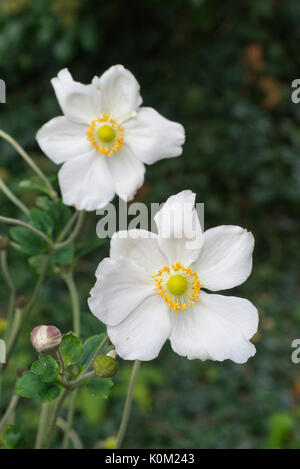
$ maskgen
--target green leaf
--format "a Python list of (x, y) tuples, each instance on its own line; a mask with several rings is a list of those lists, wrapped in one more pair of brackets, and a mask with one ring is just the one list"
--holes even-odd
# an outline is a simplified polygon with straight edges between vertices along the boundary
[(38, 207), (47, 212), (47, 215), (51, 218), (54, 228), (56, 238), (59, 236), (71, 217), (72, 213), (69, 207), (63, 204), (61, 200), (54, 201), (50, 200), (46, 197), (40, 197), (37, 202)]
[(49, 402), (57, 398), (61, 391), (61, 387), (56, 384), (42, 382), (41, 377), (31, 371), (26, 371), (22, 377), (18, 379), (16, 387), (16, 394), (22, 397), (31, 398), (39, 398), (43, 402)]
[(49, 188), (43, 179), (37, 176), (34, 176), (29, 179), (21, 181), (19, 185), (22, 189), (30, 190), (31, 191), (37, 193), (42, 193), (46, 194), (50, 196), (52, 195), (50, 190)]
[(32, 363), (31, 370), (36, 375), (40, 376), (41, 381), (45, 383), (49, 383), (54, 382), (57, 378), (59, 374), (59, 368), (57, 362), (49, 355), (41, 354), (38, 360)]
[[(43, 270), (47, 257), (46, 255), (41, 254), (39, 255), (33, 256), (28, 259), (29, 264), (32, 268), (37, 274), (41, 274), (41, 273)], [(48, 271), (48, 274), (50, 272), (50, 268), (46, 270)]]
[(43, 402), (50, 402), (53, 400), (57, 399), (61, 392), (61, 388), (62, 389), (59, 385), (55, 384), (48, 384), (39, 394), (38, 398)]
[(66, 366), (68, 366), (74, 364), (79, 361), (83, 353), (83, 348), (82, 341), (72, 333), (67, 333), (69, 334), (64, 335), (62, 339), (61, 346), (61, 350)]
[(34, 255), (40, 254), (48, 250), (48, 244), (42, 239), (37, 235), (25, 228), (21, 227), (14, 227), (10, 229), (10, 233), (12, 237), (20, 246), (22, 250), (25, 254)]
[(98, 396), (105, 399), (109, 396), (110, 390), (110, 388), (114, 385), (113, 381), (109, 378), (101, 378), (96, 376), (91, 378), (90, 378), (86, 386), (87, 389), (90, 394), (94, 396)]
[(93, 238), (95, 239), (89, 240), (88, 244), (86, 243), (79, 248), (75, 254), (75, 259), (77, 260), (83, 257), (92, 252), (96, 249), (106, 244), (107, 243), (107, 239), (101, 239), (97, 237)]
[(41, 210), (37, 208), (32, 208), (30, 211), (30, 217), (31, 225), (47, 235), (49, 237), (51, 236), (54, 226), (53, 220), (52, 220), (46, 212)]
[(65, 265), (69, 265), (72, 263), (73, 259), (73, 245), (71, 244), (67, 244), (69, 245), (64, 246), (56, 251), (51, 255), (50, 260), (52, 264)]
[(16, 390), (16, 394), (23, 397), (30, 398), (34, 398), (38, 397), (40, 393), (44, 391), (47, 385), (41, 381), (40, 377), (34, 373), (30, 371), (26, 371), (21, 378), (17, 379)]
[(19, 449), (24, 447), (26, 442), (24, 437), (21, 432), (20, 427), (16, 425), (8, 425), (5, 431), (4, 439), (6, 447), (6, 448), (11, 449)]
[(90, 362), (92, 358), (98, 349), (103, 340), (105, 339), (106, 335), (105, 333), (101, 333), (103, 334), (95, 335), (90, 337), (84, 342), (83, 347), (83, 353), (81, 359), (79, 363), (83, 368), (84, 369)]

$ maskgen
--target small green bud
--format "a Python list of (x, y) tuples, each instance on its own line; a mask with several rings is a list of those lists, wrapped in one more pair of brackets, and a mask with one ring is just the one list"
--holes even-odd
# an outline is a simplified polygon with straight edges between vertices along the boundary
[(95, 359), (93, 363), (93, 368), (97, 376), (101, 377), (106, 378), (114, 376), (117, 372), (119, 368), (119, 364), (118, 363), (113, 357), (105, 355), (98, 355)]

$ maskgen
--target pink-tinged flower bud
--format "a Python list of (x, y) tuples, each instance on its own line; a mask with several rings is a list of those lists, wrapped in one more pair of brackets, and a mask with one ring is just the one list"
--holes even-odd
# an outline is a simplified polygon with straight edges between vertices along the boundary
[(59, 348), (62, 338), (60, 330), (54, 326), (41, 325), (34, 328), (31, 333), (31, 342), (33, 346), (37, 351), (39, 353), (46, 353), (55, 352)]

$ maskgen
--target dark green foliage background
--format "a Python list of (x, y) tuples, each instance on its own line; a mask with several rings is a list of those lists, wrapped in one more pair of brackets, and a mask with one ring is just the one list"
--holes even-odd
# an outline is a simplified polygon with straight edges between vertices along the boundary
[[(113, 64), (122, 63), (134, 73), (141, 85), (144, 104), (155, 108), (168, 118), (181, 122), (187, 130), (183, 157), (163, 161), (147, 168), (146, 183), (137, 200), (163, 202), (169, 195), (188, 188), (196, 192), (198, 201), (205, 203), (205, 228), (223, 224), (238, 224), (252, 231), (256, 240), (253, 274), (247, 282), (232, 293), (252, 299), (259, 309), (261, 318), (259, 333), (256, 337), (257, 355), (246, 365), (192, 361), (176, 356), (166, 344), (158, 360), (143, 364), (137, 386), (134, 406), (125, 447), (194, 448), (255, 448), (277, 447), (300, 448), (300, 366), (291, 362), (291, 341), (300, 336), (299, 288), (296, 283), (299, 260), (299, 213), (300, 191), (299, 129), (300, 105), (291, 103), (291, 81), (299, 77), (300, 3), (296, 0), (229, 1), (203, 0), (96, 1), (88, 0), (1, 0), (0, 5), (0, 76), (7, 83), (7, 104), (0, 104), (0, 127), (15, 137), (32, 155), (46, 173), (56, 175), (58, 168), (41, 154), (35, 140), (35, 133), (44, 122), (61, 113), (49, 81), (66, 65), (78, 81), (87, 82)], [(30, 329), (41, 323), (55, 324), (65, 332), (71, 329), (71, 308), (65, 285), (55, 276), (47, 281), (31, 321), (27, 322), (4, 384), (3, 408), (10, 396), (18, 367), (28, 367), (36, 357), (29, 343)], [(111, 396), (106, 402), (81, 393), (77, 403), (74, 427), (88, 448), (117, 431), (131, 365), (122, 362)], [(80, 289), (84, 338), (102, 331), (103, 327), (89, 312), (86, 301), (98, 262), (109, 251), (107, 244), (77, 264), (76, 278)], [(0, 176), (29, 205), (34, 205), (34, 196), (18, 187), (19, 182), (31, 174), (21, 159), (6, 143), (0, 142)], [(22, 399), (15, 419), (27, 437), (27, 447), (32, 447), (40, 410), (38, 402)], [(20, 294), (29, 295), (35, 278), (24, 255), (11, 252), (10, 267)], [(80, 240), (86, 245), (95, 232), (96, 215), (90, 213)], [(19, 216), (17, 209), (0, 193), (1, 215)], [(0, 316), (4, 314), (7, 294), (1, 282), (0, 301)], [(258, 51), (253, 63), (249, 57), (251, 50)], [(269, 96), (275, 100), (269, 105), (264, 102)], [(267, 76), (267, 89), (260, 85)], [(6, 227), (1, 225), (1, 234), (6, 233)]]

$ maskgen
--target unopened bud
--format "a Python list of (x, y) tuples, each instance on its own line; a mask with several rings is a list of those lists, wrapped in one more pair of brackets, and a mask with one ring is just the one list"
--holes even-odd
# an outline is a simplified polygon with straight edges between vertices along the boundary
[(0, 250), (7, 250), (9, 246), (10, 242), (9, 238), (4, 236), (0, 236)]
[(119, 364), (118, 363), (113, 357), (106, 355), (98, 355), (95, 359), (93, 363), (93, 368), (97, 376), (101, 377), (106, 378), (114, 376), (117, 372), (119, 368)]
[(33, 346), (37, 351), (39, 353), (46, 353), (55, 352), (59, 348), (62, 338), (60, 330), (54, 326), (41, 325), (34, 328), (31, 333), (31, 342)]

